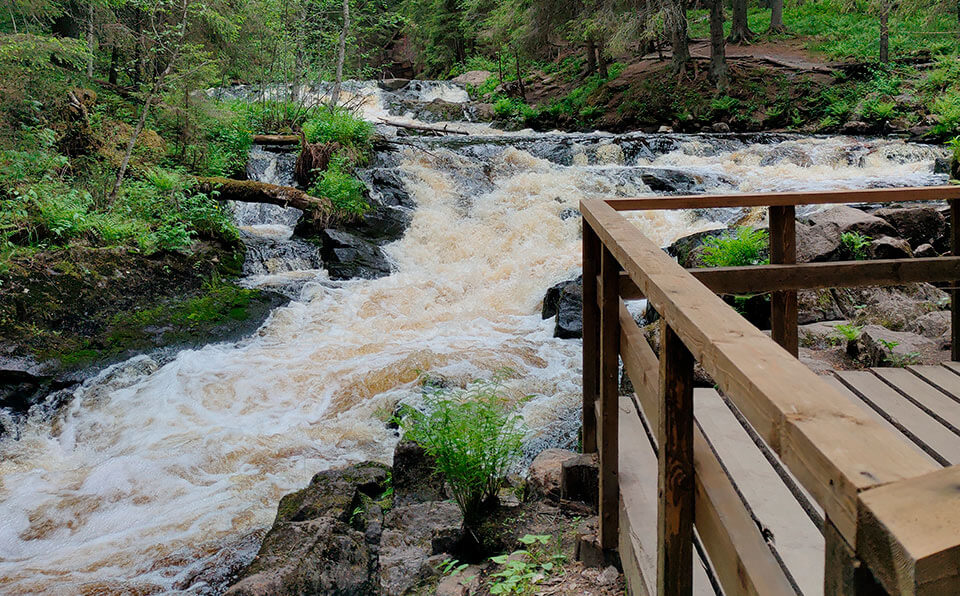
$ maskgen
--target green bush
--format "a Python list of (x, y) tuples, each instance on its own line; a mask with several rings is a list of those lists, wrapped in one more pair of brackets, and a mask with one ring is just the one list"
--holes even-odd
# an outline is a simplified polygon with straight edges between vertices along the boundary
[(307, 141), (311, 143), (332, 142), (337, 142), (344, 146), (366, 151), (369, 147), (373, 130), (372, 124), (358, 117), (348, 110), (343, 108), (331, 108), (324, 106), (319, 108), (303, 123), (302, 128)]
[(872, 240), (872, 238), (858, 232), (846, 232), (841, 235), (840, 240), (845, 251), (855, 260), (864, 260), (868, 257), (866, 251)]
[(426, 395), (424, 413), (407, 407), (403, 424), (408, 437), (420, 444), (436, 461), (437, 468), (445, 477), (464, 516), (467, 527), (475, 525), (486, 504), (497, 495), (511, 466), (519, 460), (524, 433), (520, 417), (514, 413), (501, 395), (501, 387), (498, 380), (473, 382), (466, 390), (452, 391), (440, 390)]
[(934, 101), (932, 109), (933, 115), (937, 118), (937, 122), (933, 129), (933, 134), (943, 135), (956, 134), (960, 128), (960, 92), (952, 91), (945, 93)]
[(364, 184), (351, 173), (349, 159), (342, 154), (335, 154), (331, 158), (327, 169), (321, 173), (309, 191), (312, 195), (330, 200), (338, 214), (342, 216), (361, 216), (371, 208), (363, 196)]
[(769, 261), (766, 255), (768, 248), (769, 238), (766, 230), (755, 230), (744, 226), (739, 228), (732, 234), (728, 232), (720, 236), (708, 237), (704, 243), (703, 260), (706, 265), (713, 267), (748, 266), (752, 265), (767, 264)]

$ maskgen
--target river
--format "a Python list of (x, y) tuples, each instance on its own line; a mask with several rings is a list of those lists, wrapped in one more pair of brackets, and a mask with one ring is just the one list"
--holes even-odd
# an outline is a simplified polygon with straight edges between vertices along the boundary
[[(34, 415), (0, 443), (0, 594), (220, 594), (226, 573), (251, 560), (283, 494), (304, 486), (318, 470), (366, 459), (389, 462), (397, 436), (384, 424), (400, 400), (417, 400), (421, 370), (460, 383), (506, 368), (514, 371), (504, 390), (517, 401), (529, 430), (526, 452), (573, 443), (579, 422), (581, 342), (553, 338), (553, 320), (540, 320), (540, 303), (546, 288), (579, 272), (580, 221), (575, 212), (581, 198), (666, 192), (721, 192), (868, 187), (943, 183), (946, 177), (931, 173), (940, 149), (893, 140), (833, 137), (562, 134), (496, 131), (480, 124), (460, 123), (474, 134), (414, 140), (377, 156), (371, 167), (397, 172), (416, 207), (404, 238), (385, 247), (395, 273), (377, 280), (331, 281), (310, 263), (257, 271), (250, 285), (286, 286), (296, 299), (276, 311), (255, 335), (241, 341), (189, 350), (162, 364), (145, 355), (110, 369), (81, 387), (69, 404), (52, 415)], [(663, 246), (680, 236), (734, 221), (744, 214), (710, 209), (698, 212), (633, 214), (631, 219)], [(291, 234), (291, 215), (265, 209), (259, 214), (240, 213), (247, 234), (284, 242)], [(394, 96), (368, 84), (353, 87), (371, 120), (390, 114)], [(420, 83), (403, 93), (422, 100), (466, 101), (464, 90), (446, 83)], [(254, 173), (263, 179), (284, 175), (290, 160), (283, 157)], [(393, 108), (393, 118), (414, 118)]]

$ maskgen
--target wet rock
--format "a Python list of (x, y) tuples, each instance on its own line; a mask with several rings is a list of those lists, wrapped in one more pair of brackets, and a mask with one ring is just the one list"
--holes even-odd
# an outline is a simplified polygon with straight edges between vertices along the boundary
[(527, 484), (533, 496), (557, 499), (561, 498), (561, 479), (564, 463), (578, 456), (575, 452), (564, 449), (547, 449), (538, 454), (530, 466), (527, 475)]
[(833, 207), (811, 214), (808, 219), (814, 226), (822, 226), (839, 233), (855, 232), (875, 237), (886, 235), (894, 237), (898, 236), (897, 231), (887, 222), (881, 218), (851, 207), (841, 205)]
[(798, 291), (798, 324), (803, 325), (826, 321), (834, 321), (846, 317), (844, 310), (839, 306), (833, 293), (830, 289)]
[(378, 244), (384, 244), (402, 238), (412, 220), (412, 212), (401, 208), (384, 205), (374, 205), (373, 209), (362, 216), (358, 219), (340, 224), (338, 229)]
[(243, 269), (244, 275), (264, 275), (321, 268), (322, 260), (317, 246), (297, 238), (277, 238), (257, 236), (241, 230), (241, 236), (247, 248)]
[(492, 72), (483, 70), (473, 70), (465, 72), (458, 76), (452, 79), (452, 82), (463, 85), (469, 85), (475, 87), (479, 87), (494, 75)]
[(404, 88), (410, 83), (410, 79), (398, 78), (390, 78), (388, 79), (384, 79), (379, 82), (379, 86), (383, 89), (391, 91), (396, 91)]
[(882, 236), (873, 240), (868, 248), (868, 254), (871, 259), (889, 259), (912, 258), (913, 255), (908, 242), (900, 238), (894, 238), (887, 236)]
[(788, 144), (782, 144), (777, 147), (761, 160), (760, 165), (764, 167), (776, 165), (783, 163), (788, 163), (802, 167), (810, 167), (813, 162), (809, 155), (800, 147)]
[(726, 233), (726, 229), (717, 229), (692, 234), (681, 238), (673, 242), (666, 250), (668, 254), (676, 258), (678, 263), (685, 268), (699, 267), (704, 265), (699, 257), (702, 255), (702, 247), (708, 238), (718, 237)]
[[(438, 573), (431, 559), (453, 549), (463, 536), (462, 524), (463, 520), (458, 507), (454, 503), (445, 501), (421, 503), (393, 508), (386, 516), (380, 551), (380, 592), (386, 596), (400, 596)], [(441, 555), (440, 561), (447, 556)]]
[(712, 131), (718, 133), (730, 133), (730, 127), (727, 123), (723, 122), (716, 122), (711, 127)]
[(446, 494), (443, 477), (436, 471), (434, 459), (425, 452), (423, 448), (413, 441), (407, 440), (401, 440), (397, 445), (394, 452), (392, 482), (394, 490), (394, 505), (401, 506), (417, 502), (438, 501), (446, 499)]
[(379, 464), (368, 462), (344, 468), (322, 472), (314, 476), (307, 488), (285, 496), (280, 503), (275, 523), (266, 536), (255, 559), (241, 574), (238, 582), (226, 592), (231, 596), (251, 596), (317, 594), (367, 595), (376, 592), (376, 542), (380, 537), (378, 533), (368, 536), (365, 528), (357, 528), (352, 518), (367, 496), (383, 494), (389, 469)]
[(543, 320), (557, 315), (559, 311), (560, 296), (563, 289), (570, 284), (575, 284), (582, 285), (582, 275), (574, 279), (560, 282), (556, 284), (548, 289), (543, 300), (541, 314)]
[(320, 238), (322, 243), (321, 256), (331, 278), (340, 280), (358, 278), (373, 279), (389, 275), (391, 271), (390, 265), (381, 249), (377, 245), (346, 232), (328, 228), (321, 231)]
[(859, 341), (862, 347), (860, 353), (868, 366), (899, 365), (912, 364), (918, 362), (924, 353), (929, 353), (938, 350), (939, 346), (935, 341), (914, 333), (893, 331), (877, 325), (868, 325), (862, 329)]
[(928, 258), (941, 256), (931, 244), (922, 244), (916, 248), (913, 252), (914, 257), (919, 258)]
[(927, 206), (917, 207), (883, 208), (876, 211), (872, 215), (882, 218), (893, 226), (897, 232), (897, 236), (901, 237), (909, 241), (910, 246), (917, 247), (923, 244), (936, 244), (944, 239), (948, 225), (945, 217), (935, 207)]
[(677, 170), (662, 168), (655, 169), (648, 168), (642, 172), (641, 177), (643, 183), (655, 192), (670, 194), (684, 194), (692, 191), (702, 184), (702, 179), (694, 174)]
[(950, 159), (942, 157), (938, 157), (934, 159), (933, 174), (950, 174)]
[(571, 208), (565, 208), (560, 212), (559, 216), (562, 221), (573, 218), (578, 218), (582, 216), (581, 212), (579, 210)]
[(867, 134), (871, 131), (871, 126), (865, 122), (861, 121), (848, 121), (842, 125), (841, 132), (844, 134), (856, 135)]
[(596, 454), (579, 454), (574, 457), (567, 459), (562, 463), (561, 476), (561, 498), (586, 503), (597, 506), (599, 494), (599, 466)]
[(563, 339), (582, 338), (582, 281), (566, 284), (559, 292), (556, 323), (554, 336)]
[(39, 363), (31, 356), (24, 357), (13, 355), (9, 356), (0, 356), (0, 408), (9, 408), (17, 412), (24, 413), (42, 398), (42, 388), (48, 385), (56, 372), (51, 366)]
[(474, 122), (491, 122), (496, 119), (496, 115), (493, 104), (482, 102), (474, 102), (467, 105), (465, 109), (470, 120)]

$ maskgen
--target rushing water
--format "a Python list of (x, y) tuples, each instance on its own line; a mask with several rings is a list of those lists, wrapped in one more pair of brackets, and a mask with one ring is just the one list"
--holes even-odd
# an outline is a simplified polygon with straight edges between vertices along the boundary
[[(941, 183), (931, 169), (938, 150), (893, 140), (659, 135), (504, 134), (476, 127), (489, 136), (436, 138), (380, 155), (374, 166), (398, 171), (417, 206), (406, 237), (386, 247), (395, 273), (375, 281), (332, 282), (311, 264), (258, 272), (250, 283), (267, 285), (296, 276), (295, 301), (276, 311), (255, 335), (236, 344), (221, 344), (184, 352), (163, 367), (143, 356), (116, 367), (84, 385), (68, 405), (52, 416), (34, 415), (0, 445), (0, 593), (100, 594), (219, 593), (226, 573), (251, 559), (282, 495), (305, 484), (317, 470), (363, 459), (389, 460), (396, 437), (383, 423), (398, 401), (416, 399), (419, 370), (464, 382), (508, 366), (517, 373), (505, 386), (511, 397), (533, 396), (520, 409), (531, 432), (527, 450), (570, 442), (578, 425), (580, 342), (552, 338), (553, 322), (539, 319), (540, 301), (547, 286), (578, 273), (580, 220), (569, 216), (582, 198), (649, 193), (651, 188), (719, 192)], [(692, 213), (654, 213), (632, 216), (638, 227), (663, 245), (684, 234), (730, 222), (743, 214), (710, 210)], [(293, 218), (280, 210), (242, 211), (237, 216), (251, 238), (283, 244), (289, 236)], [(253, 150), (254, 176), (278, 181), (287, 175), (285, 161)], [(381, 92), (371, 90), (367, 114), (389, 113)], [(432, 94), (443, 86), (423, 85)]]

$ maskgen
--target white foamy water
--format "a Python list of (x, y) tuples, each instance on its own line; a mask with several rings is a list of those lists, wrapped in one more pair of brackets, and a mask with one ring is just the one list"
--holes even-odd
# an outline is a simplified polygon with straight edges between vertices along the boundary
[[(32, 418), (20, 430), (20, 438), (0, 441), (0, 594), (219, 593), (226, 572), (251, 559), (282, 495), (303, 486), (319, 470), (367, 458), (389, 462), (396, 437), (384, 424), (399, 400), (417, 397), (419, 370), (464, 382), (508, 366), (517, 373), (505, 386), (512, 397), (534, 396), (521, 407), (534, 446), (557, 444), (575, 435), (580, 397), (580, 342), (552, 338), (553, 320), (540, 321), (540, 301), (547, 286), (577, 274), (580, 250), (580, 219), (560, 217), (583, 198), (648, 192), (642, 181), (623, 179), (623, 150), (604, 148), (600, 165), (562, 166), (509, 146), (481, 159), (440, 146), (424, 151), (409, 147), (399, 156), (401, 174), (418, 207), (405, 238), (386, 247), (396, 272), (384, 279), (333, 284), (323, 279), (307, 284), (298, 300), (276, 311), (259, 332), (245, 341), (184, 352), (161, 368), (147, 358), (136, 359), (87, 384), (55, 419)], [(681, 148), (654, 157), (652, 164), (725, 177), (718, 190), (845, 187), (937, 181), (930, 173), (933, 155), (898, 142), (872, 141), (856, 163), (831, 157), (858, 140), (795, 140), (812, 160), (806, 167), (787, 163), (759, 165), (773, 146), (747, 145), (728, 151)], [(663, 245), (684, 234), (718, 225), (716, 216), (649, 212), (631, 217), (643, 231)], [(282, 228), (262, 231), (282, 237)]]

